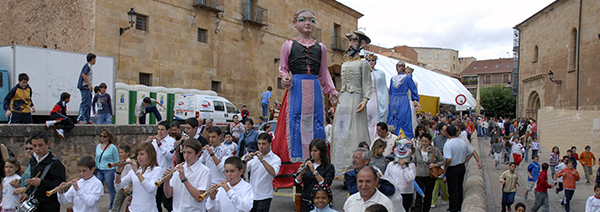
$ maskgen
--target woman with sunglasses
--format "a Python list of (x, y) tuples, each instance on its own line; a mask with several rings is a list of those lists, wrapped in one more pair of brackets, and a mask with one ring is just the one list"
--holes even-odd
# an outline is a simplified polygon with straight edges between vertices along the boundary
[(116, 167), (110, 168), (108, 166), (109, 163), (115, 163), (119, 161), (119, 155), (117, 147), (114, 144), (114, 137), (112, 133), (105, 129), (100, 131), (100, 143), (96, 147), (96, 155), (95, 159), (97, 172), (96, 176), (100, 181), (104, 183), (108, 189), (110, 196), (110, 209), (112, 209), (113, 201), (116, 193), (115, 189), (114, 182), (115, 171)]
[(293, 39), (285, 41), (281, 48), (279, 73), (282, 79), (281, 85), (287, 89), (284, 97), (278, 118), (281, 122), (277, 124), (275, 139), (273, 143), (273, 152), (281, 157), (283, 163), (290, 160), (300, 161), (309, 157), (308, 149), (301, 149), (314, 139), (319, 138), (325, 139), (324, 101), (323, 94), (328, 94), (330, 102), (335, 105), (339, 95), (335, 88), (326, 63), (327, 59), (327, 49), (326, 45), (312, 38), (311, 34), (315, 30), (316, 20), (315, 13), (308, 9), (300, 9), (294, 13), (292, 23), (299, 35)]

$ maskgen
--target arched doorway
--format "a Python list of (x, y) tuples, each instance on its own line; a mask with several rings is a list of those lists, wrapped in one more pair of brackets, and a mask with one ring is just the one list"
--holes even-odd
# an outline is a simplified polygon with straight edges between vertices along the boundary
[(537, 120), (537, 115), (541, 105), (540, 102), (539, 94), (535, 91), (533, 91), (529, 96), (527, 103), (526, 116), (528, 118), (532, 118), (536, 120)]

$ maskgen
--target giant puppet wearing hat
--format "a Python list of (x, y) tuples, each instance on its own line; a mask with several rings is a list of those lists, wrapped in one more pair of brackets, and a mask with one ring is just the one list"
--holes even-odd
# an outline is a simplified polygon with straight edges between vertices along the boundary
[(368, 132), (366, 105), (372, 94), (372, 83), (370, 71), (371, 68), (368, 62), (360, 59), (359, 52), (371, 41), (363, 32), (358, 30), (345, 35), (349, 40), (349, 48), (347, 52), (350, 56), (350, 60), (342, 64), (341, 73), (341, 92), (333, 123), (332, 142), (333, 148), (331, 148), (332, 154), (332, 163), (335, 165), (336, 173), (341, 174), (343, 169), (352, 169), (352, 161), (353, 151), (361, 141), (368, 141), (370, 144), (369, 130)]

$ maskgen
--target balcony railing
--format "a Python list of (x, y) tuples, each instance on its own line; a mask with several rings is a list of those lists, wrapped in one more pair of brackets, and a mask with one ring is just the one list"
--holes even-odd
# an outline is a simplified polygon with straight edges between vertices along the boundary
[(201, 8), (206, 9), (210, 11), (219, 12), (223, 12), (223, 0), (193, 0), (193, 6), (196, 6)]
[(332, 40), (331, 49), (336, 50), (342, 51), (346, 51), (348, 47), (348, 40), (345, 38), (338, 36), (332, 36)]
[(261, 26), (267, 26), (268, 24), (268, 10), (258, 6), (248, 3), (243, 3), (241, 9), (242, 7), (242, 13), (241, 11), (243, 21)]
[(321, 42), (321, 36), (322, 30), (318, 28), (315, 27), (315, 28), (311, 35), (312, 38), (320, 42)]
[(462, 84), (465, 85), (476, 85), (478, 84), (478, 80), (462, 80)]

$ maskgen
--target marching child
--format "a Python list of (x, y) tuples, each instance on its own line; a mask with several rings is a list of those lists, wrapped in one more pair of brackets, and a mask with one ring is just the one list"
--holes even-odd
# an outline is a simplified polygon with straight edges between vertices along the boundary
[(529, 164), (528, 169), (527, 167), (528, 179), (526, 189), (524, 196), (525, 200), (527, 200), (529, 191), (533, 190), (534, 189), (540, 173), (540, 171), (539, 156), (538, 157), (537, 155), (533, 157), (533, 161)]
[(103, 183), (94, 176), (94, 172), (96, 165), (95, 160), (90, 156), (84, 156), (78, 161), (77, 166), (81, 179), (74, 179), (68, 182), (62, 182), (59, 186), (70, 185), (70, 188), (65, 192), (66, 188), (58, 190), (58, 199), (61, 204), (73, 203), (73, 212), (98, 212), (98, 202), (104, 191)]
[(576, 181), (579, 181), (580, 177), (579, 173), (578, 172), (574, 167), (574, 161), (570, 159), (567, 163), (567, 168), (564, 169), (560, 171), (557, 175), (559, 177), (563, 177), (564, 195), (565, 196), (564, 201), (565, 211), (568, 212), (570, 211), (570, 202), (574, 194), (576, 187)]
[(331, 190), (329, 186), (330, 185), (324, 184), (315, 184), (315, 187), (313, 188), (312, 197), (312, 203), (313, 203), (315, 207), (311, 212), (337, 212), (337, 211), (333, 209), (333, 202)]
[(3, 180), (2, 185), (2, 202), (0, 203), (0, 207), (2, 207), (2, 212), (13, 212), (18, 204), (18, 195), (13, 194), (13, 191), (18, 187), (14, 187), (9, 183), (14, 180), (20, 180), (20, 176), (23, 172), (19, 162), (16, 158), (12, 157), (7, 159), (4, 166), (4, 169), (6, 176)]
[(585, 211), (588, 212), (600, 212), (600, 184), (599, 186), (598, 184), (594, 186), (594, 191), (595, 195), (591, 196), (587, 199), (586, 204)]
[(513, 155), (514, 163), (515, 161), (516, 166), (519, 166), (521, 161), (522, 161), (522, 155), (524, 147), (523, 146), (520, 142), (518, 137), (514, 136), (513, 139), (514, 140), (510, 142), (512, 146), (511, 151)]
[[(114, 212), (119, 212), (121, 209), (123, 203), (127, 196), (129, 196), (131, 192), (131, 182), (130, 184), (123, 188), (124, 189), (119, 189), (116, 193), (113, 203), (113, 207), (111, 211)], [(130, 154), (130, 148), (129, 146), (125, 144), (121, 144), (118, 148), (119, 156), (119, 160), (121, 161), (125, 161), (126, 164), (122, 172), (127, 173), (132, 169), (130, 162), (131, 159), (129, 158)]]
[(548, 184), (548, 178), (547, 174), (548, 166), (549, 166), (546, 162), (541, 165), (542, 170), (539, 176), (535, 190), (535, 200), (534, 204), (531, 209), (533, 212), (537, 212), (537, 210), (541, 207), (542, 207), (542, 211), (549, 211), (549, 206), (547, 189), (549, 189), (553, 187), (553, 186)]
[[(563, 159), (560, 164), (556, 166), (556, 173), (558, 173), (564, 169), (567, 168), (567, 163), (569, 159), (569, 156), (563, 156)], [(557, 187), (555, 192), (558, 194), (559, 192), (563, 190), (563, 177), (556, 177), (558, 183), (558, 187)], [(568, 151), (570, 151), (569, 149)], [(561, 204), (563, 204), (562, 202)]]
[(586, 184), (591, 184), (590, 179), (593, 173), (592, 167), (597, 164), (596, 163), (596, 159), (595, 155), (591, 152), (591, 148), (588, 144), (588, 146), (585, 146), (585, 151), (580, 154), (578, 159), (581, 163), (582, 167), (583, 167), (586, 179)]
[(540, 154), (540, 148), (541, 150), (540, 144), (538, 140), (538, 138), (533, 138), (533, 141), (531, 145), (532, 153), (532, 159), (533, 157), (538, 155), (539, 152)]
[(517, 165), (513, 162), (509, 162), (509, 170), (505, 171), (500, 177), (499, 180), (502, 184), (503, 189), (501, 190), (503, 191), (502, 196), (502, 212), (505, 212), (508, 207), (510, 211), (511, 204), (514, 203), (514, 199), (516, 192), (516, 188), (520, 185), (518, 181), (518, 174), (515, 170)]
[[(211, 180), (210, 170), (208, 168), (198, 161), (202, 152), (202, 147), (198, 139), (191, 139), (187, 139), (182, 145), (185, 162), (183, 165), (178, 165), (173, 169), (177, 170), (163, 182), (165, 183), (163, 189), (166, 197), (169, 198), (173, 197), (173, 211), (178, 212), (190, 211), (199, 212), (206, 212), (205, 203), (207, 202), (200, 199), (199, 195), (204, 193), (209, 187)], [(172, 169), (168, 169), (165, 173), (169, 173)]]
[(557, 183), (557, 180), (555, 176), (557, 172), (556, 171), (556, 166), (559, 164), (560, 160), (560, 151), (558, 146), (554, 146), (549, 156), (549, 166), (551, 170), (552, 179), (554, 180), (554, 185), (558, 184)]
[(241, 212), (247, 212), (251, 210), (253, 205), (254, 196), (251, 185), (245, 181), (241, 179), (243, 168), (243, 164), (240, 158), (232, 156), (226, 159), (224, 167), (227, 180), (223, 181), (218, 184), (214, 184), (208, 189), (216, 189), (214, 192), (210, 193), (210, 199), (207, 200), (206, 207), (208, 212), (234, 212), (232, 211)]
[(52, 110), (50, 114), (50, 118), (54, 120), (46, 121), (46, 127), (48, 128), (55, 125), (57, 134), (60, 138), (64, 139), (64, 135), (69, 132), (74, 128), (74, 122), (68, 117), (66, 112), (67, 110), (66, 104), (70, 102), (71, 95), (67, 92), (63, 92), (60, 97), (60, 101), (56, 103)]

